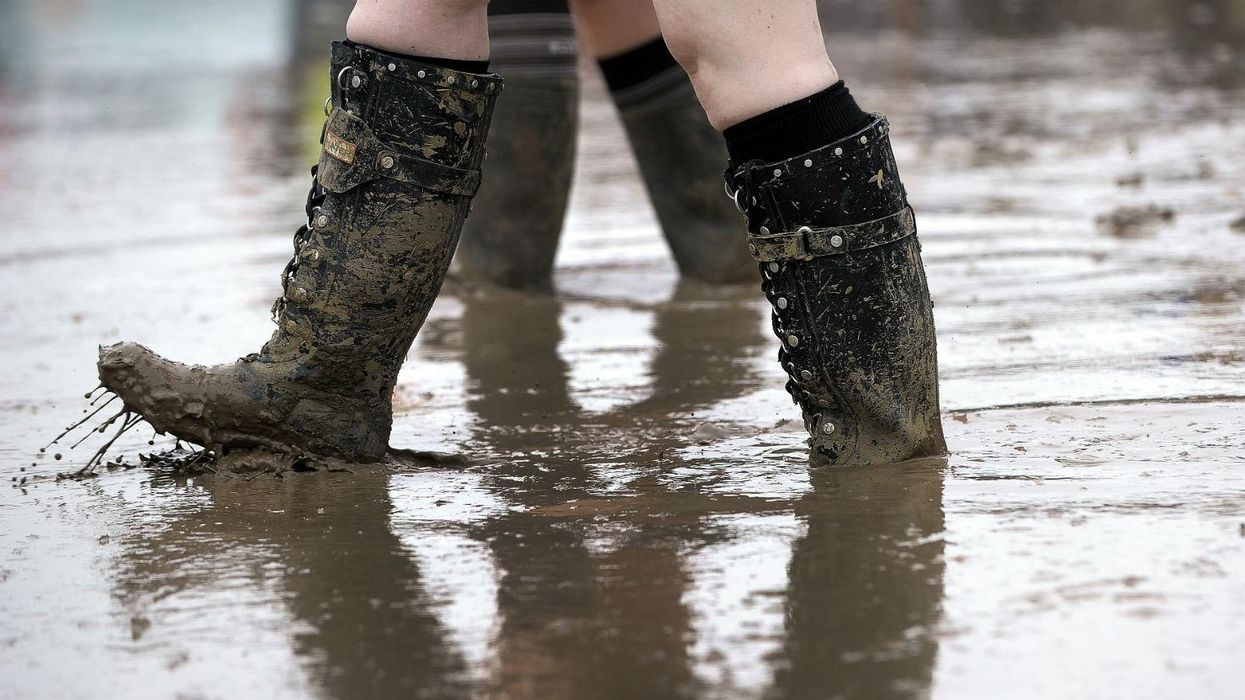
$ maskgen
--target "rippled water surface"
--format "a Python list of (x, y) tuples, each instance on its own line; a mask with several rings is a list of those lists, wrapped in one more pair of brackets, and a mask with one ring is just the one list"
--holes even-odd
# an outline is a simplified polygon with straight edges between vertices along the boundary
[[(36, 449), (82, 411), (97, 344), (131, 338), (184, 361), (216, 362), (254, 350), (269, 332), (268, 310), (300, 213), (323, 93), (319, 53), (341, 8), (261, 2), (0, 2), (0, 531), (0, 697), (1138, 697), (1239, 697), (1245, 613), (1245, 8), (1234, 2), (1002, 3), (828, 3), (831, 51), (865, 106), (890, 113), (898, 157), (919, 218), (937, 315), (949, 460), (809, 472), (758, 291), (679, 286), (604, 91), (589, 71), (574, 199), (559, 260), (557, 297), (475, 292), (450, 282), (401, 373), (394, 445), (458, 455), (447, 462), (284, 477), (178, 479), (156, 469), (116, 470), (79, 483), (51, 478), (90, 455), (66, 451), (60, 462)], [(1100, 216), (1152, 204), (1175, 217), (1131, 227)], [(147, 435), (130, 435), (119, 453), (147, 450)]]

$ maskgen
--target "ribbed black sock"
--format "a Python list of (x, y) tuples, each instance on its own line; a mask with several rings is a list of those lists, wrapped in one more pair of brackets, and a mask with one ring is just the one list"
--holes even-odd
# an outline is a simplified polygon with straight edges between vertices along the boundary
[(668, 49), (662, 37), (659, 36), (651, 41), (636, 48), (616, 56), (604, 58), (598, 61), (605, 80), (610, 90), (614, 92), (634, 86), (662, 73), (678, 64)]
[(772, 162), (796, 156), (849, 136), (867, 126), (872, 118), (859, 107), (841, 80), (825, 90), (758, 115), (728, 128), (723, 132), (732, 164), (740, 164), (756, 158), (764, 162)]
[(365, 44), (359, 44), (348, 39), (342, 42), (349, 46), (363, 46), (373, 51), (406, 60), (410, 60), (463, 72), (481, 74), (488, 72), (489, 60), (476, 61), (411, 55), (393, 51), (381, 49)]

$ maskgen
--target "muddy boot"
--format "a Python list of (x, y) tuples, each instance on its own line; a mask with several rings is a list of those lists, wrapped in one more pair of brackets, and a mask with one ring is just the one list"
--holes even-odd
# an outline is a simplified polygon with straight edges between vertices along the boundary
[(873, 464), (946, 453), (939, 412), (934, 322), (913, 216), (891, 152), (886, 119), (876, 114), (868, 127), (850, 137), (787, 160), (766, 164), (755, 160), (727, 170), (727, 192), (747, 214), (750, 253), (760, 263), (763, 290), (773, 307), (773, 327), (781, 342), (778, 359), (790, 378), (786, 388), (802, 409), (814, 463)]
[[(717, 284), (756, 281), (755, 266), (738, 234), (738, 212), (721, 198), (720, 167), (727, 158), (721, 135), (710, 125), (684, 70), (670, 56), (661, 38), (635, 51), (660, 55), (652, 60), (667, 64), (666, 68), (635, 83), (619, 85), (618, 79), (611, 79), (611, 96), (615, 102), (665, 237), (682, 278)], [(602, 62), (607, 78), (612, 78), (608, 69), (611, 58)]]
[(155, 428), (221, 453), (235, 447), (260, 447), (297, 455), (329, 455), (355, 461), (374, 461), (385, 455), (392, 419), (390, 399), (399, 368), (441, 285), (472, 196), (478, 186), (485, 139), (501, 78), (460, 72), (381, 53), (360, 45), (332, 44), (332, 110), (322, 137), (323, 149), (306, 206), (308, 221), (294, 236), (295, 254), (282, 275), (283, 296), (273, 305), (277, 329), (260, 351), (227, 365), (190, 367), (167, 360), (141, 346), (124, 343), (100, 349), (100, 380)]
[(491, 66), (506, 77), (506, 95), (502, 97), (488, 142), (489, 165), (473, 207), (473, 215), (465, 226), (456, 259), (457, 273), (465, 279), (521, 289), (551, 290), (552, 270), (567, 206), (575, 155), (579, 96), (574, 28), (569, 9), (555, 0), (534, 3), (529, 0), (493, 0), (490, 5)]

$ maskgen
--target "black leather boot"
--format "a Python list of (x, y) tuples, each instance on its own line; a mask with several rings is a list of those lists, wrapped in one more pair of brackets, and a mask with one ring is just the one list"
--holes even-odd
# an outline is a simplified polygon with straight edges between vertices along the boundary
[(546, 291), (552, 288), (552, 271), (569, 198), (578, 130), (579, 81), (577, 72), (574, 28), (569, 9), (555, 2), (533, 3), (514, 0), (496, 0), (490, 4), (491, 66), (506, 77), (508, 89), (500, 101), (488, 144), (489, 165), (473, 207), (473, 215), (464, 227), (455, 268), (465, 279), (514, 288)]
[(283, 296), (273, 305), (277, 329), (261, 351), (226, 365), (192, 368), (164, 359), (142, 346), (123, 343), (100, 349), (99, 372), (102, 383), (121, 397), (127, 410), (140, 414), (157, 430), (220, 452), (237, 447), (261, 447), (285, 453), (330, 455), (356, 461), (377, 461), (385, 452), (392, 422), (391, 396), (399, 368), (442, 283), (480, 175), (485, 140), (501, 81), (498, 76), (464, 73), (393, 56), (358, 45), (335, 43), (332, 47), (332, 110), (322, 137), (323, 149), (306, 206), (308, 221), (294, 235), (295, 254), (282, 275)]
[(886, 119), (877, 115), (866, 129), (848, 138), (780, 162), (734, 164), (726, 173), (727, 193), (748, 216), (749, 250), (762, 269), (762, 288), (773, 307), (773, 327), (780, 340), (779, 361), (790, 377), (786, 388), (802, 409), (814, 463), (875, 464), (946, 453), (939, 412), (935, 328), (914, 221), (890, 146)]

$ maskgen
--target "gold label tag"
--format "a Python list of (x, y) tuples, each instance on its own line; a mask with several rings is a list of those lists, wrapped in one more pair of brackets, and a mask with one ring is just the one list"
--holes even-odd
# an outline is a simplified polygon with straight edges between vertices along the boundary
[(353, 164), (356, 155), (357, 147), (356, 145), (347, 141), (330, 131), (326, 131), (324, 145), (324, 149), (327, 154), (347, 164)]

